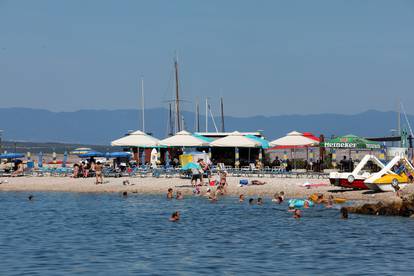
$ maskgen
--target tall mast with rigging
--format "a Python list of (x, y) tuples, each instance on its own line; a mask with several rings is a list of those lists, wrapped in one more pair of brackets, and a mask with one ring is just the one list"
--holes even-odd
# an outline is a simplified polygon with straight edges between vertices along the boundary
[(224, 114), (224, 108), (223, 97), (220, 98), (221, 112), (221, 131), (224, 132), (225, 132)]
[(176, 95), (175, 100), (176, 116), (177, 132), (181, 131), (181, 126), (180, 107), (179, 88), (178, 65), (178, 58), (176, 57), (174, 62), (175, 74), (175, 85)]
[(142, 76), (141, 79), (141, 104), (142, 120), (142, 131), (145, 132), (145, 112), (144, 107), (145, 109), (144, 102), (144, 80)]

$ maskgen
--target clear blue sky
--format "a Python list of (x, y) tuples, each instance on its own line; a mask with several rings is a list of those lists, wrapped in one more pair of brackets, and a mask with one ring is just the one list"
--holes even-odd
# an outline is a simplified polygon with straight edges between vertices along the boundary
[(173, 93), (172, 68), (174, 52), (178, 52), (181, 68), (182, 96), (191, 102), (184, 105), (187, 110), (192, 110), (194, 99), (208, 95), (212, 99), (213, 109), (217, 109), (218, 97), (223, 94), (227, 114), (240, 116), (319, 113), (325, 112), (354, 113), (370, 109), (391, 110), (396, 108), (398, 96), (403, 100), (409, 113), (414, 113), (414, 31), (414, 1), (344, 1), (278, 1), (274, 0), (264, 1), (221, 0), (213, 1), (164, 1), (152, 0), (144, 1), (56, 0), (16, 1), (0, 0), (0, 107), (12, 107), (19, 106), (64, 111), (83, 109), (104, 109), (137, 108), (139, 103), (139, 76), (145, 76), (146, 107), (166, 106), (165, 101), (171, 98)]

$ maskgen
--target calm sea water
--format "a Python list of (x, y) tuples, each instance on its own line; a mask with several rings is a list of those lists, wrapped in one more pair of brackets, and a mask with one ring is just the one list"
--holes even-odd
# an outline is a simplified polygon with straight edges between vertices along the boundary
[[(76, 274), (123, 275), (127, 274), (146, 275), (244, 275), (298, 275), (414, 275), (414, 220), (394, 217), (379, 217), (351, 215), (349, 220), (341, 220), (337, 209), (312, 208), (305, 211), (302, 219), (296, 220), (286, 211), (287, 204), (275, 205), (268, 198), (264, 206), (249, 206), (247, 202), (240, 205), (235, 197), (224, 198), (214, 204), (203, 198), (189, 197), (181, 201), (167, 201), (164, 196), (132, 195), (124, 198), (117, 194), (34, 193), (36, 199), (32, 202), (27, 200), (27, 193), (0, 193), (0, 275), (55, 275)], [(177, 223), (170, 222), (168, 218), (174, 210), (179, 210), (183, 218)]]

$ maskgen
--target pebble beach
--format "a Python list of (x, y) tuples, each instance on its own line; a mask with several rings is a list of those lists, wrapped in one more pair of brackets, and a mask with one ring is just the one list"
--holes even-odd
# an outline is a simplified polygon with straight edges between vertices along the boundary
[[(95, 178), (85, 178), (55, 177), (45, 176), (43, 177), (16, 177), (0, 178), (0, 192), (12, 191), (25, 192), (63, 192), (86, 193), (121, 193), (126, 191), (130, 193), (147, 194), (165, 194), (168, 188), (173, 188), (175, 191), (180, 190), (184, 195), (188, 196), (193, 194), (193, 188), (188, 179), (174, 178), (134, 177), (108, 178), (104, 179), (104, 184), (95, 185)], [(240, 187), (239, 182), (241, 178), (237, 177), (227, 177), (228, 183), (227, 194), (233, 196), (237, 196), (241, 194), (251, 196), (272, 197), (277, 192), (284, 191), (287, 198), (304, 198), (314, 193), (323, 193), (327, 195), (331, 194), (349, 200), (378, 201), (391, 201), (397, 198), (394, 193), (374, 193), (370, 191), (346, 190), (329, 184), (329, 180), (325, 179), (287, 178), (260, 178), (260, 180), (267, 183), (263, 185), (251, 185)], [(318, 184), (318, 186), (309, 188), (303, 186), (305, 183)], [(209, 188), (206, 184), (201, 189), (203, 193)], [(412, 192), (411, 186), (406, 192)]]

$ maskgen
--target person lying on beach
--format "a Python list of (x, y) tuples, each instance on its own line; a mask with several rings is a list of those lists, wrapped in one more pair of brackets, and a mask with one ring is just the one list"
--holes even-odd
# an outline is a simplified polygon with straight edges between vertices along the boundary
[(299, 209), (295, 209), (294, 211), (293, 218), (297, 219), (301, 218), (301, 211)]
[(257, 180), (252, 180), (251, 183), (251, 185), (262, 185), (266, 184), (266, 182)]
[(178, 200), (182, 200), (183, 199), (183, 195), (182, 192), (178, 191), (176, 193), (176, 199)]
[(173, 194), (173, 189), (171, 188), (169, 188), (167, 192), (167, 199), (172, 199), (174, 197)]
[(177, 211), (175, 212), (171, 215), (171, 216), (169, 220), (173, 222), (179, 221), (180, 217), (180, 213)]
[(263, 205), (263, 200), (260, 196), (257, 200), (257, 204), (259, 205)]
[(242, 194), (240, 194), (239, 198), (239, 202), (243, 202), (244, 200), (244, 195)]

